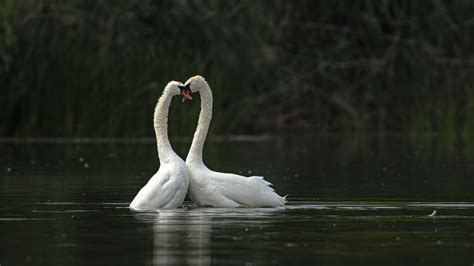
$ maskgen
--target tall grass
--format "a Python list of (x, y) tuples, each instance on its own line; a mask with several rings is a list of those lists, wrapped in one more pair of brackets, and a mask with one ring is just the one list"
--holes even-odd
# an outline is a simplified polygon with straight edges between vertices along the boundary
[[(324, 1), (161, 1), (62, 1), (2, 0), (0, 4), (0, 104), (0, 136), (150, 136), (152, 109), (168, 80), (184, 80), (197, 73), (204, 75), (214, 89), (215, 108), (211, 134), (276, 132), (282, 130), (314, 132), (353, 131), (411, 132), (416, 136), (437, 132), (449, 139), (460, 134), (464, 137), (472, 136), (472, 101), (474, 49), (474, 4), (470, 1)], [(172, 135), (190, 135), (195, 127), (199, 104), (198, 100), (184, 106), (176, 102), (172, 104), (170, 127)]]

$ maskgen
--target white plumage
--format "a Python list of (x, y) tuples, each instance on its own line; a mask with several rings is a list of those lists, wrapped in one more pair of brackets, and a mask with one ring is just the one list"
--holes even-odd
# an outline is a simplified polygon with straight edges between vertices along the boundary
[(178, 95), (182, 92), (178, 86), (183, 86), (181, 82), (171, 81), (166, 87), (155, 108), (154, 117), (154, 125), (157, 143), (158, 154), (160, 162), (160, 168), (151, 178), (148, 182), (138, 193), (130, 204), (130, 208), (136, 210), (152, 210), (162, 208), (176, 208), (181, 205), (187, 192), (189, 181), (189, 174), (188, 169), (185, 163), (173, 150), (168, 138), (167, 128), (169, 107), (173, 96)]
[(213, 102), (211, 89), (203, 77), (199, 76), (195, 76), (186, 81), (186, 86), (190, 87), (191, 91), (200, 93), (201, 101), (201, 110), (198, 124), (189, 153), (186, 159), (186, 163), (190, 174), (189, 195), (195, 203), (201, 206), (226, 207), (269, 207), (284, 206), (287, 198), (279, 196), (265, 179), (260, 176), (256, 176), (246, 177), (234, 174), (217, 172), (210, 170), (204, 165), (202, 157), (202, 151), (212, 117), (212, 102)]

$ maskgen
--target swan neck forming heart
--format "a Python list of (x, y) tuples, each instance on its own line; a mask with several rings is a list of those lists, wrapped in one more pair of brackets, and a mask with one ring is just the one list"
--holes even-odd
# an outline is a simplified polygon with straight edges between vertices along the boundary
[(206, 84), (199, 92), (201, 100), (201, 109), (198, 122), (198, 125), (194, 135), (192, 144), (186, 160), (187, 163), (192, 163), (203, 164), (202, 154), (204, 145), (207, 135), (212, 117), (213, 99), (212, 93), (210, 87)]
[(168, 134), (168, 114), (172, 96), (165, 92), (159, 99), (154, 112), (154, 126), (157, 144), (158, 154), (161, 163), (166, 163), (177, 157), (176, 153), (173, 150), (169, 141)]

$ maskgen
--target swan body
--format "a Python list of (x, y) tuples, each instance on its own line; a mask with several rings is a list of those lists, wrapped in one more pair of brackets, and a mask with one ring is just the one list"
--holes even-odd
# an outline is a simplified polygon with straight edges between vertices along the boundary
[(203, 77), (199, 76), (195, 76), (186, 81), (185, 86), (193, 92), (199, 92), (201, 99), (201, 110), (197, 127), (190, 150), (186, 159), (186, 163), (190, 174), (189, 193), (192, 200), (200, 206), (225, 207), (270, 207), (283, 206), (286, 202), (286, 198), (278, 195), (267, 181), (262, 176), (253, 176), (247, 177), (229, 173), (224, 173), (213, 171), (207, 168), (203, 162), (202, 155), (202, 151), (212, 117), (212, 92), (209, 86)]
[(155, 108), (154, 117), (154, 126), (157, 143), (158, 155), (160, 162), (160, 168), (150, 179), (146, 185), (141, 189), (130, 204), (130, 208), (136, 210), (151, 210), (163, 208), (177, 208), (182, 204), (187, 192), (189, 181), (189, 172), (185, 163), (173, 150), (169, 141), (167, 129), (169, 107), (171, 102), (172, 97), (179, 94), (183, 94), (180, 88), (183, 84), (172, 80), (166, 87)]

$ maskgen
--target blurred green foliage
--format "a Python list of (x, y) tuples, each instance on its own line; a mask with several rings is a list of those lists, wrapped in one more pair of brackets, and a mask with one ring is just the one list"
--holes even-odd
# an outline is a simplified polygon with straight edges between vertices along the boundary
[[(195, 74), (202, 74), (209, 82), (215, 94), (214, 117), (211, 129), (212, 134), (279, 132), (283, 131), (324, 132), (346, 131), (410, 132), (416, 135), (437, 132), (447, 137), (471, 136), (474, 129), (474, 74), (474, 3), (468, 0), (452, 1), (284, 1), (150, 1), (86, 1), (80, 0), (64, 1), (0, 0), (0, 121), (0, 136), (88, 136), (119, 137), (152, 136), (152, 114), (155, 103), (166, 83), (171, 80), (184, 80)], [(190, 135), (194, 129), (199, 109), (199, 100), (183, 106), (176, 101), (172, 105), (170, 124), (171, 135)]]

